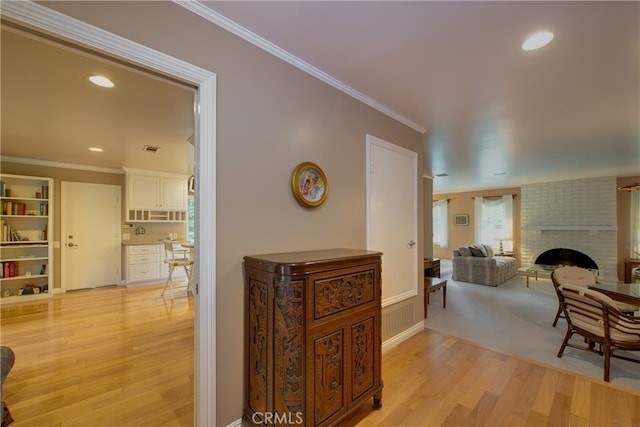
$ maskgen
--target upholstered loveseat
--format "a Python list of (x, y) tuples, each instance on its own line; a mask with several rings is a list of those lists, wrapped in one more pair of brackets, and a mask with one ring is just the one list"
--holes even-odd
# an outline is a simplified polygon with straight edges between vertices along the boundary
[(491, 286), (496, 286), (517, 275), (517, 261), (515, 258), (502, 256), (494, 256), (493, 251), (488, 245), (479, 245), (463, 246), (457, 249), (453, 250), (452, 265), (452, 280), (461, 281)]

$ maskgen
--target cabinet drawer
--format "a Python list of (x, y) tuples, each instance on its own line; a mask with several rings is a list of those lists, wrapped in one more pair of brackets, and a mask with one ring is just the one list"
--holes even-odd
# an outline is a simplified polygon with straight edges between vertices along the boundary
[(128, 281), (135, 281), (158, 278), (160, 276), (159, 271), (159, 264), (155, 263), (150, 263), (146, 264), (142, 264), (130, 265), (128, 271)]
[(363, 308), (370, 305), (376, 301), (376, 284), (377, 271), (375, 265), (343, 269), (312, 275), (311, 280), (313, 286), (312, 291), (312, 309), (309, 314), (314, 316), (308, 320), (313, 322), (336, 315), (338, 313), (350, 310)]
[(145, 254), (141, 255), (131, 255), (128, 260), (129, 264), (133, 264), (154, 263), (159, 263), (160, 259), (158, 254), (149, 254), (143, 255)]
[(160, 252), (160, 246), (162, 245), (137, 245), (133, 246), (129, 246), (128, 249), (128, 254), (130, 255), (147, 254), (156, 254)]

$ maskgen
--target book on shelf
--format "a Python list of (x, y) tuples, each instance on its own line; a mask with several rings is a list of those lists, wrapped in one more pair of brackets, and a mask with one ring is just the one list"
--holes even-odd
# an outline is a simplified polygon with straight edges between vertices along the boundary
[(16, 277), (18, 274), (18, 267), (17, 262), (13, 261), (5, 261), (7, 262), (2, 262), (2, 278), (9, 278)]
[(12, 205), (12, 209), (11, 214), (14, 215), (25, 215), (26, 213), (26, 203), (20, 202), (14, 202)]
[(26, 215), (26, 203), (22, 202), (19, 202), (4, 200), (2, 206), (2, 215)]
[[(24, 235), (20, 232), (7, 223), (2, 224), (1, 232), (0, 241), (5, 242), (18, 242), (22, 241), (25, 242), (30, 240), (28, 236)], [(45, 240), (47, 239), (42, 239)]]

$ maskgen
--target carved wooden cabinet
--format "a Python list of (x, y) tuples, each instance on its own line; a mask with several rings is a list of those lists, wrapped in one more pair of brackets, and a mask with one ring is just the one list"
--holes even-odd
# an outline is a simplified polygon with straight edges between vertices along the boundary
[(381, 407), (382, 384), (381, 375), (381, 253), (355, 249), (331, 249), (327, 250), (248, 256), (244, 257), (245, 289), (245, 422), (254, 425), (288, 425), (327, 426), (336, 424), (358, 406), (373, 398), (373, 407)]

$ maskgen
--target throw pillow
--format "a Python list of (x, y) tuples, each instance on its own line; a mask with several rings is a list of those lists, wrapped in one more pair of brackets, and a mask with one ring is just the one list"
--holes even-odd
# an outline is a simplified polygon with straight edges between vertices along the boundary
[(492, 248), (488, 245), (486, 244), (481, 245), (484, 247), (486, 254), (487, 257), (492, 257), (494, 256), (494, 252)]
[(458, 250), (461, 256), (472, 256), (471, 252), (469, 248), (470, 247), (462, 246), (458, 249)]
[(484, 256), (481, 250), (474, 247), (471, 247), (470, 249), (472, 256), (477, 257), (484, 257)]
[(473, 245), (473, 248), (480, 250), (480, 253), (481, 251), (483, 257), (487, 257), (487, 253), (485, 248), (483, 244), (475, 244), (477, 245)]

